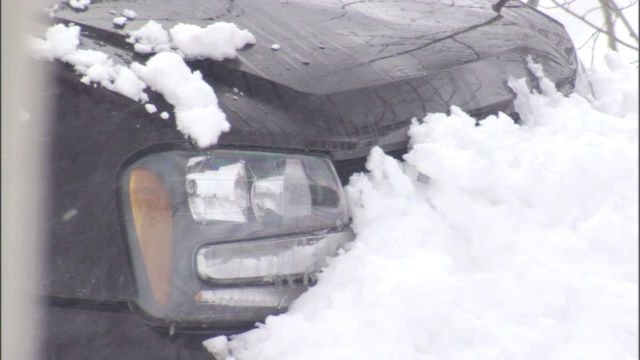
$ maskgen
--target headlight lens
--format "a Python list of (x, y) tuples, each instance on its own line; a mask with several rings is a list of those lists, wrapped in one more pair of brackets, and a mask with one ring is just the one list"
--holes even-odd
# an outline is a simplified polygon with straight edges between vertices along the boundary
[(282, 283), (297, 278), (303, 278), (305, 282), (308, 280), (307, 276), (316, 272), (326, 265), (326, 258), (335, 255), (343, 244), (351, 239), (351, 233), (339, 232), (318, 236), (295, 237), (287, 239), (281, 239), (247, 243), (245, 242), (206, 246), (199, 249), (197, 255), (197, 270), (200, 277), (211, 282), (222, 284), (245, 282), (267, 282)]
[(322, 155), (306, 155), (256, 151), (216, 150), (197, 152), (189, 150), (150, 152), (125, 166), (121, 174), (120, 199), (138, 293), (136, 304), (154, 322), (221, 326), (225, 324), (254, 323), (275, 312), (284, 311), (291, 301), (303, 291), (310, 278), (326, 264), (326, 257), (335, 255), (344, 244), (353, 239), (343, 191), (330, 159)]
[(248, 183), (244, 164), (241, 160), (234, 164), (219, 166), (216, 170), (201, 169), (208, 164), (215, 165), (215, 157), (197, 157), (189, 159), (188, 166), (191, 171), (187, 170), (186, 181), (186, 189), (189, 196), (188, 202), (194, 220), (204, 223), (208, 221), (225, 221), (246, 223), (249, 197), (248, 190)]

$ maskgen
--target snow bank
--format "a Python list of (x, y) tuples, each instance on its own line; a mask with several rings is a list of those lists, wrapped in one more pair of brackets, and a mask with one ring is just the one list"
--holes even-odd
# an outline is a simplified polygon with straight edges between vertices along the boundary
[[(256, 329), (228, 339), (219, 336), (203, 343), (219, 359), (547, 359), (638, 359), (638, 114), (627, 107), (627, 99), (637, 99), (637, 84), (612, 64), (613, 72), (594, 74), (595, 105), (576, 95), (566, 98), (543, 84), (543, 94), (531, 93), (521, 80), (510, 81), (518, 96), (517, 109), (526, 121), (519, 127), (505, 114), (484, 119), (481, 126), (459, 109), (452, 107), (450, 116), (432, 113), (410, 127), (411, 149), (401, 164), (378, 149), (373, 149), (367, 162), (368, 173), (352, 175), (347, 191), (357, 237), (351, 250), (338, 258), (319, 276), (319, 283), (294, 302), (287, 314), (270, 317)], [(535, 64), (529, 64), (534, 73), (540, 70)]]
[(633, 81), (633, 79), (638, 79), (638, 69), (637, 64), (634, 68), (624, 62), (620, 55), (610, 50), (604, 57), (607, 67), (612, 71), (601, 71), (593, 70), (591, 77), (591, 81), (595, 97), (595, 107), (599, 110), (615, 116), (628, 118), (630, 120), (638, 118), (639, 101), (637, 81)]

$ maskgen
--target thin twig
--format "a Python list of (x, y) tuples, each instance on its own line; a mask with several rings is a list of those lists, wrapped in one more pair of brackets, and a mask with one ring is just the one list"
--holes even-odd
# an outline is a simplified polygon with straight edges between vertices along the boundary
[(639, 50), (637, 46), (631, 45), (626, 42), (621, 40), (613, 34), (609, 33), (608, 31), (599, 29), (598, 27), (579, 15), (570, 10), (563, 7), (555, 0), (550, 0), (555, 4), (563, 10), (574, 17), (580, 20), (587, 25), (595, 30), (603, 33), (606, 35), (611, 37), (620, 44), (633, 50), (637, 51)]
[(622, 13), (620, 9), (615, 2), (616, 1), (610, 0), (611, 7), (610, 7), (613, 11), (622, 21), (624, 25), (627, 29), (629, 31), (629, 35), (637, 42), (639, 42), (639, 40), (638, 36), (634, 31), (634, 30), (631, 25), (626, 18)]

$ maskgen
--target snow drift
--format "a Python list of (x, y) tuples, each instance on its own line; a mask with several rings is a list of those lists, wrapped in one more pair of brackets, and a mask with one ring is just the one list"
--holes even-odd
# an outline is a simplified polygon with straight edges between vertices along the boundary
[[(529, 90), (523, 81), (515, 79), (510, 84), (518, 96), (517, 109), (525, 120), (518, 126), (505, 114), (484, 119), (480, 126), (460, 109), (452, 108), (450, 115), (430, 114), (410, 127), (411, 149), (402, 163), (388, 157), (379, 149), (373, 149), (367, 163), (368, 174), (354, 174), (346, 186), (357, 236), (352, 248), (335, 260), (319, 277), (319, 283), (296, 301), (287, 314), (269, 317), (259, 328), (231, 338), (217, 337), (203, 343), (219, 359), (638, 359), (638, 145), (637, 72), (616, 61), (615, 54), (608, 54), (611, 72), (591, 74), (596, 98), (588, 100), (578, 95), (563, 97), (541, 77), (541, 94)], [(531, 71), (541, 76), (541, 69), (530, 63)]]

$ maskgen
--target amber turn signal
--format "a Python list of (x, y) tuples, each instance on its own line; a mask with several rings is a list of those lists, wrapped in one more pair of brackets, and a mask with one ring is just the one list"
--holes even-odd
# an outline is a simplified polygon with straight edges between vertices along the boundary
[(143, 168), (136, 168), (131, 174), (129, 188), (132, 213), (136, 232), (146, 271), (154, 298), (159, 305), (164, 306), (168, 304), (171, 293), (172, 261), (173, 246), (172, 239), (173, 228), (171, 202), (163, 184), (159, 177), (150, 171)]

